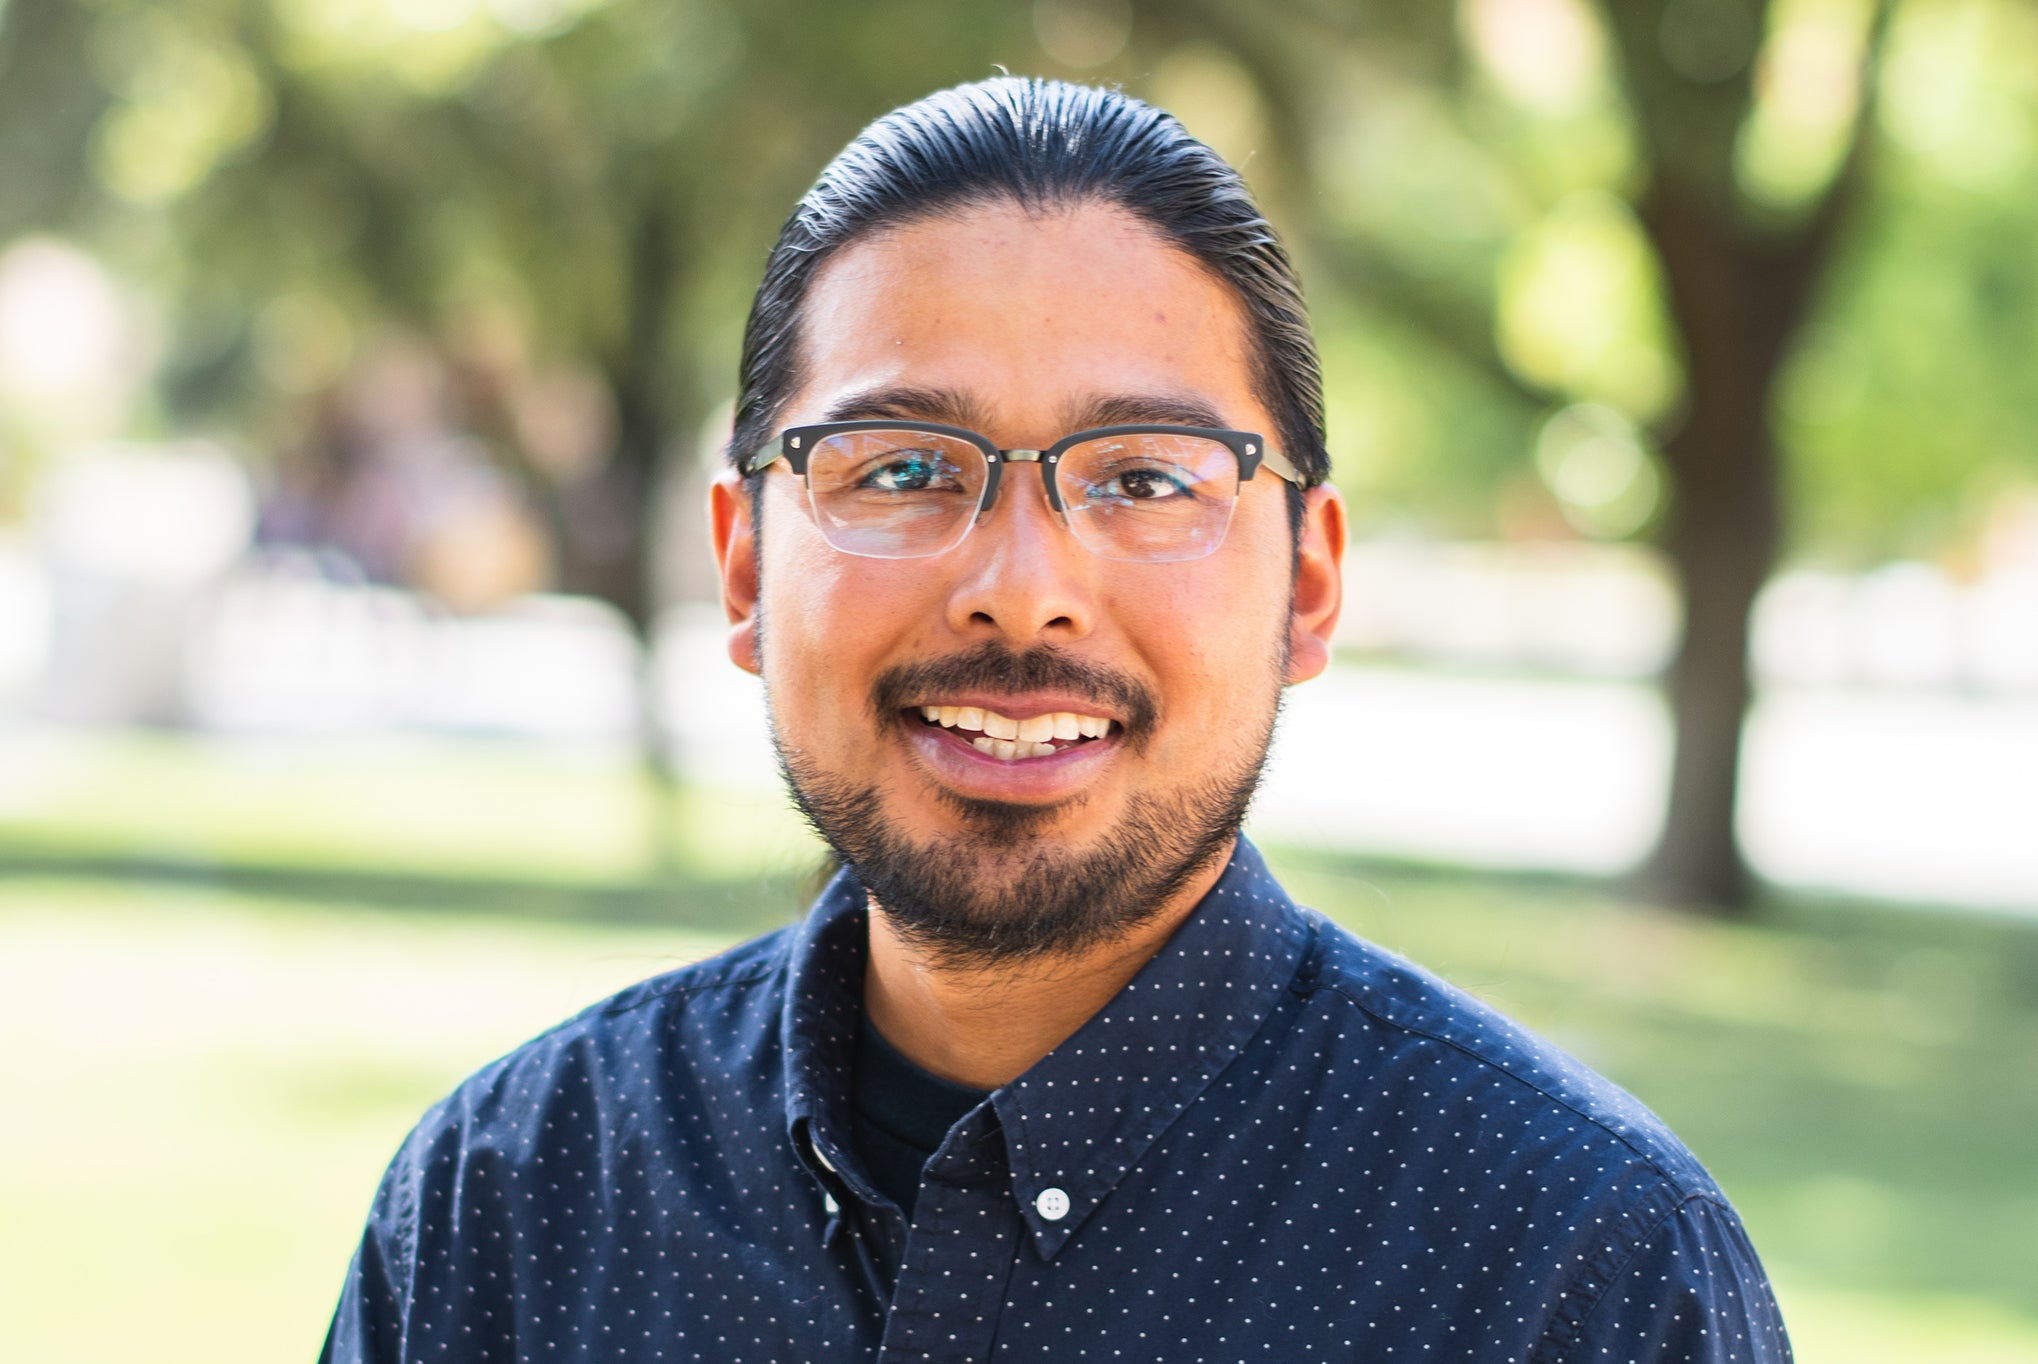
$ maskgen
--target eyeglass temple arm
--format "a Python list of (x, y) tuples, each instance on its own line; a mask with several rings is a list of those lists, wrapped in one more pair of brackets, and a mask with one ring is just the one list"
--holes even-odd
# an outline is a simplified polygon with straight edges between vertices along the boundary
[(1284, 456), (1271, 449), (1263, 448), (1261, 454), (1261, 463), (1272, 472), (1294, 485), (1305, 488), (1308, 486), (1308, 481), (1295, 465)]
[(740, 465), (741, 470), (746, 476), (759, 473), (784, 455), (783, 444), (783, 435), (774, 437), (743, 460)]

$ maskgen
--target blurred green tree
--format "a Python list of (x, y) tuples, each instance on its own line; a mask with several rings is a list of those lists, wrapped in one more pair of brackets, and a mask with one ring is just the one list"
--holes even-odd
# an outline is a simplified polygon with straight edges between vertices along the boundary
[[(1340, 474), (1368, 523), (1386, 506), (1456, 534), (1518, 529), (1661, 538), (1683, 584), (1688, 616), (1670, 687), (1678, 746), (1665, 832), (1644, 879), (1666, 901), (1734, 907), (1749, 893), (1733, 830), (1751, 602), (1791, 532), (1800, 551), (1864, 556), (1940, 550), (1973, 519), (1973, 491), (2038, 469), (2038, 385), (2021, 359), (2038, 339), (2038, 206), (2025, 191), (2038, 142), (2038, 19), (2013, 0), (1463, 0), (1451, 6), (1212, 0), (1132, 7), (1128, 0), (881, 0), (855, 8), (799, 0), (7, 0), (0, 17), (0, 238), (41, 226), (85, 234), (148, 281), (170, 323), (162, 389), (169, 424), (311, 409), (376, 329), (393, 322), (428, 340), (456, 374), (465, 416), (544, 514), (563, 586), (601, 595), (647, 626), (660, 489), (730, 389), (742, 313), (767, 241), (817, 166), (876, 111), (995, 65), (1121, 83), (1175, 110), (1247, 171), (1289, 232), (1315, 288)], [(596, 448), (559, 449), (533, 396), (571, 407)]]
[[(88, 74), (105, 88), (88, 164), (131, 228), (145, 221), (178, 332), (166, 374), (170, 402), (185, 415), (332, 383), (361, 335), (391, 320), (428, 339), (454, 370), (465, 421), (488, 439), (548, 522), (562, 585), (612, 601), (642, 628), (653, 616), (648, 544), (659, 523), (657, 485), (671, 453), (689, 445), (729, 383), (746, 279), (785, 206), (873, 106), (914, 96), (934, 70), (958, 79), (988, 71), (1004, 30), (994, 8), (897, 3), (853, 14), (822, 5), (618, 0), (391, 0), (354, 6), (311, 0), (231, 0), (164, 8), (22, 0), (22, 5), (90, 27)], [(551, 457), (518, 406), (535, 374), (591, 375), (608, 440), (591, 458)], [(881, 34), (916, 34), (911, 71)]]
[[(1595, 403), (1634, 424), (1661, 458), (1662, 513), (1613, 520), (1615, 534), (1655, 529), (1680, 582), (1686, 619), (1669, 681), (1676, 751), (1663, 833), (1638, 882), (1665, 903), (1735, 910), (1752, 889), (1734, 831), (1741, 729), (1750, 701), (1750, 608), (1784, 548), (1786, 487), (1799, 491), (1799, 549), (1855, 555), (1946, 549), (1978, 479), (2033, 468), (2029, 366), (2002, 364), (2003, 343), (2029, 345), (2038, 279), (2025, 253), (1998, 248), (2032, 219), (2014, 176), (2031, 168), (2033, 23), (2023, 6), (1945, 0), (1466, 0), (1454, 7), (1289, 3), (1270, 13), (1203, 0), (1163, 12), (1176, 40), (1219, 50), (1249, 84), (1269, 158), (1251, 167), (1289, 217), (1319, 274), (1408, 346), (1434, 351), (1477, 398), (1460, 410), (1496, 451), (1452, 459), (1496, 474), (1562, 429), (1551, 404)], [(1932, 125), (1891, 147), (1882, 90), (1893, 69), (1908, 122)], [(1936, 163), (1956, 144), (1986, 172), (1952, 187)], [(1920, 330), (1904, 317), (1904, 302), (1936, 298), (1942, 327)], [(1786, 481), (1781, 439), (1797, 458)]]

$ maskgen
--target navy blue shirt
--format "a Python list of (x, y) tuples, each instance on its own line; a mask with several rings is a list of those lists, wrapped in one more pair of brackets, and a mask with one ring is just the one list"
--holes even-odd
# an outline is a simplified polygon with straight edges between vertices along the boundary
[(1790, 1352), (1771, 1292), (1736, 1215), (1695, 1159), (1636, 1101), (1553, 1048), (1436, 978), (1293, 905), (1243, 841), (1220, 880), (1159, 954), (1069, 1041), (962, 1116), (925, 1168), (910, 1222), (874, 1185), (857, 1154), (850, 1094), (866, 943), (864, 894), (845, 874), (825, 891), (806, 922), (619, 994), (482, 1070), (426, 1115), (384, 1178), (326, 1345), (328, 1361), (1193, 1361), (1786, 1362)]

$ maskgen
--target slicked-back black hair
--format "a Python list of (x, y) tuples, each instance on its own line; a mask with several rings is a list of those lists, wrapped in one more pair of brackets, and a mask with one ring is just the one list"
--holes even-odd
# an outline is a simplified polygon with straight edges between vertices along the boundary
[(1004, 76), (940, 91), (876, 119), (827, 166), (787, 222), (772, 250), (746, 327), (731, 456), (738, 460), (774, 435), (782, 408), (800, 382), (799, 322), (813, 278), (832, 255), (870, 232), (1001, 200), (1035, 211), (1099, 202), (1127, 211), (1230, 287), (1243, 304), (1253, 350), (1256, 393), (1278, 424), (1278, 446), (1313, 484), (1328, 477), (1320, 367), (1299, 288), (1285, 250), (1236, 171), (1165, 112), (1120, 92), (1048, 80)]

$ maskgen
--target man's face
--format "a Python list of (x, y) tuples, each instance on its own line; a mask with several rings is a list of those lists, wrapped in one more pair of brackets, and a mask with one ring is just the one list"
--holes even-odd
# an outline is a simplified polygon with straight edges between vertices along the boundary
[[(958, 546), (928, 558), (857, 558), (827, 544), (813, 522), (799, 478), (780, 463), (763, 477), (760, 545), (738, 495), (718, 491), (716, 521), (737, 662), (765, 676), (777, 743), (801, 802), (885, 906), (907, 921), (948, 916), (924, 935), (967, 957), (1038, 952), (1108, 937), (1226, 848), (1263, 760), (1281, 685), (1319, 672), (1336, 603), (1334, 550), (1343, 530), (1333, 495), (1314, 492), (1298, 575), (1281, 481), (1265, 472), (1244, 485), (1227, 537), (1209, 557), (1183, 562), (1119, 562), (1096, 557), (1056, 520), (1034, 464), (1009, 465), (995, 505)], [(996, 204), (880, 232), (848, 246), (817, 275), (801, 322), (802, 383), (783, 413), (782, 426), (872, 417), (974, 428), (1003, 448), (1043, 448), (1072, 431), (1123, 422), (1172, 422), (1272, 433), (1276, 425), (1253, 391), (1252, 357), (1239, 304), (1229, 290), (1122, 210), (1095, 204), (1039, 215)], [(1018, 721), (1022, 740), (1055, 715), (1079, 717), (1075, 739), (1056, 739), (1053, 753), (976, 742)]]

